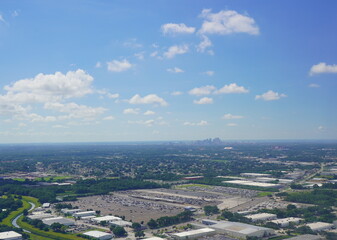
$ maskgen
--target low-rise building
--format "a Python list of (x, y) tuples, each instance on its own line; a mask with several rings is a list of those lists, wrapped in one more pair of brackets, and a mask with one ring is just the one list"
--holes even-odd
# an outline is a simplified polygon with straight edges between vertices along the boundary
[(22, 239), (22, 235), (14, 231), (8, 231), (4, 232), (0, 232), (0, 239), (3, 240), (20, 240)]
[(245, 217), (249, 219), (253, 222), (263, 222), (272, 220), (277, 219), (277, 215), (276, 214), (264, 213), (257, 213), (259, 214), (246, 215)]
[(122, 227), (131, 227), (132, 225), (132, 223), (127, 221), (122, 220), (118, 220), (116, 221), (112, 221), (111, 220), (110, 225)]
[(244, 177), (252, 178), (261, 177), (270, 177), (271, 175), (271, 174), (255, 173), (241, 173), (240, 175)]
[(253, 186), (257, 187), (270, 188), (279, 188), (283, 186), (281, 184), (267, 183), (261, 182), (257, 182), (245, 180), (230, 180), (228, 181), (223, 181), (223, 183), (226, 183), (240, 185)]
[(194, 239), (198, 238), (215, 234), (217, 232), (213, 229), (209, 228), (202, 228), (200, 229), (188, 231), (183, 232), (179, 233), (172, 234), (172, 237), (175, 239)]
[(331, 228), (335, 228), (334, 224), (323, 222), (317, 222), (313, 223), (309, 223), (305, 225), (307, 226), (314, 232), (318, 232), (333, 229)]
[(270, 221), (276, 224), (281, 227), (285, 227), (289, 226), (290, 222), (291, 223), (297, 224), (304, 219), (300, 218), (288, 217), (290, 218), (286, 218), (273, 220)]
[(78, 212), (83, 211), (80, 209), (61, 209), (61, 212), (65, 214), (71, 214), (71, 215)]
[(42, 220), (44, 224), (48, 225), (49, 226), (53, 224), (54, 223), (58, 223), (68, 226), (75, 225), (75, 221), (67, 218), (59, 217), (56, 217), (52, 218), (47, 218)]
[(94, 211), (85, 211), (83, 212), (77, 212), (73, 214), (71, 214), (75, 217), (80, 217), (80, 218), (82, 217), (96, 215), (96, 212)]
[(55, 217), (54, 215), (47, 213), (42, 213), (40, 214), (36, 214), (28, 215), (27, 217), (33, 220), (36, 219), (42, 220), (43, 219)]
[(166, 240), (164, 238), (156, 237), (149, 237), (151, 238), (146, 238), (146, 240)]
[(83, 235), (96, 239), (103, 240), (108, 240), (113, 238), (113, 235), (105, 232), (97, 231), (91, 231), (83, 233)]
[(96, 223), (99, 224), (102, 222), (107, 222), (109, 223), (114, 221), (118, 221), (122, 220), (121, 218), (113, 216), (107, 215), (109, 216), (96, 217), (91, 219), (91, 221)]
[(50, 207), (50, 203), (43, 203), (42, 206), (44, 208), (49, 208)]
[(306, 235), (301, 235), (294, 237), (286, 239), (288, 240), (322, 240), (323, 238), (321, 236), (309, 234), (304, 234)]

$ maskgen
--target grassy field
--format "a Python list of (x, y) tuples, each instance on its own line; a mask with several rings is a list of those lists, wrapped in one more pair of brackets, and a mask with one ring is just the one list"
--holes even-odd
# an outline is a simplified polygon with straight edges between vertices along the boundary
[(4, 220), (0, 223), (8, 226), (13, 226), (12, 224), (12, 220), (17, 216), (20, 214), (26, 209), (28, 210), (30, 207), (31, 206), (27, 201), (23, 200), (22, 203), (23, 201), (23, 207), (22, 207), (17, 210), (12, 212), (4, 219), (2, 219)]
[(211, 186), (202, 184), (183, 184), (181, 185), (174, 186), (177, 187), (175, 188), (182, 189), (190, 187), (200, 187), (207, 188), (211, 188)]
[(258, 197), (264, 197), (270, 195), (274, 194), (272, 193), (274, 192), (259, 192), (258, 195)]

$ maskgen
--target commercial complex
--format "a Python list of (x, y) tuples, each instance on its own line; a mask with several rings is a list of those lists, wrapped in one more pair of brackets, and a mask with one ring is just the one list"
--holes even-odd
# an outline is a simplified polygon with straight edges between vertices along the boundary
[(4, 232), (0, 232), (0, 239), (3, 240), (20, 240), (22, 239), (22, 235), (14, 231), (8, 231)]
[(113, 235), (111, 234), (99, 231), (91, 231), (83, 233), (83, 235), (96, 239), (103, 240), (108, 240), (113, 238)]
[(183, 232), (179, 233), (172, 234), (172, 237), (175, 239), (194, 239), (198, 238), (215, 234), (217, 232), (213, 229), (209, 228), (202, 228), (200, 229), (188, 231)]
[(246, 215), (245, 217), (249, 219), (253, 222), (263, 222), (273, 220), (277, 218), (277, 215), (276, 214), (264, 213), (257, 213), (259, 214)]

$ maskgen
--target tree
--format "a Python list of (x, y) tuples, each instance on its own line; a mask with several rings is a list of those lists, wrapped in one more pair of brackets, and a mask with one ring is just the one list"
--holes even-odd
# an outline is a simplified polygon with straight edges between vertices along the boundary
[(140, 223), (134, 222), (133, 224), (132, 222), (132, 227), (135, 231), (139, 231), (141, 228), (142, 227)]
[(135, 233), (135, 237), (138, 238), (144, 237), (145, 235), (144, 231), (138, 231), (136, 232)]
[(127, 233), (123, 227), (117, 226), (114, 228), (112, 229), (114, 230), (112, 230), (115, 236), (118, 237), (122, 237), (127, 236)]
[(158, 227), (158, 223), (153, 219), (151, 219), (147, 224), (151, 230), (152, 229), (153, 229)]
[(205, 206), (204, 209), (205, 215), (209, 216), (214, 214), (218, 214), (220, 212), (218, 207), (216, 206)]

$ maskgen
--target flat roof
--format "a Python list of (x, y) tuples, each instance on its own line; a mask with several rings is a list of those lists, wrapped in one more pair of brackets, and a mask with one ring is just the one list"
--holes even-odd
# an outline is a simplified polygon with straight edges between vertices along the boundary
[(43, 222), (44, 223), (48, 225), (52, 225), (50, 224), (57, 222), (61, 224), (75, 224), (75, 221), (72, 220), (67, 218), (59, 217), (55, 217), (53, 218), (47, 218), (42, 220)]
[(0, 239), (4, 239), (18, 237), (22, 237), (22, 235), (14, 231), (8, 231), (4, 232), (0, 232)]
[(107, 232), (95, 231), (91, 231), (87, 232), (83, 233), (83, 234), (91, 237), (98, 238), (107, 236), (111, 236), (112, 238), (112, 234), (106, 233)]
[(208, 233), (215, 232), (215, 230), (211, 228), (202, 228), (200, 229), (194, 230), (182, 232), (180, 233), (172, 234), (175, 236), (182, 237), (194, 235), (204, 233)]
[(247, 218), (254, 219), (260, 219), (272, 217), (277, 217), (277, 215), (276, 214), (264, 213), (259, 213), (257, 214), (248, 215), (244, 216)]
[(302, 220), (304, 219), (300, 218), (288, 217), (289, 218), (278, 219), (270, 221), (277, 224), (288, 223), (293, 222), (297, 222)]
[(251, 186), (266, 187), (277, 187), (281, 186), (278, 184), (268, 183), (256, 182), (244, 180), (231, 180), (227, 181), (222, 181), (225, 183), (235, 184)]
[(286, 239), (288, 240), (319, 240), (323, 239), (321, 237), (317, 235), (306, 234), (305, 235), (301, 235), (294, 237)]
[(156, 237), (152, 237), (148, 238), (145, 239), (149, 240), (166, 240), (164, 238)]
[(122, 220), (121, 218), (114, 216), (107, 215), (109, 216), (96, 217), (91, 220), (96, 221), (113, 221)]
[(317, 222), (313, 223), (309, 223), (305, 225), (309, 227), (313, 230), (315, 229), (326, 228), (333, 227), (334, 225), (334, 224), (323, 222)]

